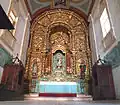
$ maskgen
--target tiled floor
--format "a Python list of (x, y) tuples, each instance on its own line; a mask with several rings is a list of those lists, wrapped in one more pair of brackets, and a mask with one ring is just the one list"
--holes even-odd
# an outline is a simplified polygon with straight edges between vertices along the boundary
[(57, 97), (47, 97), (49, 98), (45, 97), (39, 97), (36, 95), (27, 95), (24, 101), (0, 101), (0, 105), (120, 105), (120, 100), (106, 101), (92, 101), (92, 98), (90, 96), (80, 95), (76, 98), (59, 97), (55, 98)]
[(23, 101), (2, 101), (1, 100), (0, 105), (120, 105), (120, 103), (116, 101), (101, 101), (97, 102), (91, 101), (77, 101), (79, 100), (75, 101), (65, 100), (66, 101), (62, 100), (27, 100)]

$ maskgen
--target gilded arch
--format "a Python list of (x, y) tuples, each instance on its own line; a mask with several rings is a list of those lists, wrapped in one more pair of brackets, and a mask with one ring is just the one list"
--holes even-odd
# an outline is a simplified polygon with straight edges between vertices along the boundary
[[(86, 65), (89, 65), (89, 61), (88, 54), (90, 50), (89, 51), (88, 38), (88, 29), (87, 24), (83, 17), (80, 16), (72, 11), (68, 10), (60, 9), (55, 9), (57, 10), (52, 10), (46, 11), (34, 19), (31, 26), (31, 34), (30, 45), (28, 49), (28, 55), (29, 59), (27, 60), (26, 71), (27, 74), (29, 79), (32, 79), (32, 75), (30, 74), (31, 68), (32, 59), (34, 59), (35, 58), (40, 60), (39, 64), (38, 65), (38, 78), (40, 81), (42, 77), (43, 80), (49, 81), (48, 80), (54, 81), (58, 79), (54, 79), (55, 75), (58, 75), (56, 74), (52, 75), (52, 66), (51, 68), (52, 62), (52, 58), (53, 52), (58, 51), (56, 50), (61, 50), (65, 52), (66, 62), (67, 62), (66, 67), (66, 72), (61, 79), (61, 81), (77, 81), (78, 77), (74, 75), (79, 75), (79, 69), (77, 65), (78, 64), (83, 60), (85, 61)], [(63, 43), (57, 43), (55, 44), (50, 42), (49, 36), (54, 36), (58, 37), (60, 32), (62, 32), (62, 35), (68, 33), (70, 37), (67, 39), (69, 40), (67, 43), (63, 41)], [(63, 27), (60, 31), (60, 28), (58, 28), (58, 31), (55, 31), (54, 27), (60, 27), (58, 26)], [(67, 73), (70, 73), (74, 78), (67, 76)], [(60, 41), (64, 40), (62, 36), (60, 40)], [(56, 37), (55, 41), (59, 41), (58, 40)], [(44, 80), (43, 78), (44, 76), (45, 78)], [(50, 31), (52, 30), (53, 32)], [(67, 33), (66, 31), (67, 29)]]

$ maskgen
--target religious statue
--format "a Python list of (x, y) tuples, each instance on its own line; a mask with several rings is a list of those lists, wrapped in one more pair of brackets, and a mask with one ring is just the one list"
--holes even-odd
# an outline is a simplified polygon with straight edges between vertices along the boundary
[(32, 76), (35, 77), (37, 76), (37, 64), (36, 61), (33, 65), (32, 72)]
[(85, 75), (86, 65), (80, 65), (80, 77), (81, 79), (85, 79)]
[(55, 6), (56, 6), (61, 4), (65, 6), (66, 4), (66, 0), (54, 0)]
[(53, 55), (52, 64), (53, 71), (57, 72), (61, 72), (65, 70), (66, 64), (65, 59), (65, 55), (61, 50), (57, 50)]
[(60, 69), (62, 68), (62, 56), (59, 54), (57, 58), (57, 68)]
[(36, 91), (36, 87), (37, 75), (37, 62), (34, 62), (32, 66), (32, 92), (35, 92)]
[(84, 63), (81, 63), (80, 66), (80, 77), (81, 79), (85, 79), (86, 66)]
[(33, 73), (36, 73), (37, 71), (37, 64), (35, 62), (33, 65)]

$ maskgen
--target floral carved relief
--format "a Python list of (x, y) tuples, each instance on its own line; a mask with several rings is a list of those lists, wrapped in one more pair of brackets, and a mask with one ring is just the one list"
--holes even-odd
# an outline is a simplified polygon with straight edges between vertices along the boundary
[[(87, 24), (84, 19), (77, 14), (72, 11), (61, 9), (58, 9), (54, 10), (50, 10), (45, 12), (37, 17), (33, 22), (31, 26), (31, 35), (30, 46), (28, 49), (30, 50), (29, 57), (28, 61), (27, 59), (26, 71), (31, 72), (31, 67), (33, 59), (39, 59), (38, 63), (38, 68), (37, 73), (38, 71), (38, 77), (40, 78), (47, 77), (43, 80), (54, 80), (54, 76), (59, 74), (52, 73), (52, 63), (53, 53), (54, 53), (58, 50), (62, 51), (65, 55), (66, 64), (66, 68), (65, 72), (62, 72), (61, 74), (63, 78), (59, 81), (76, 81), (78, 78), (74, 75), (79, 75), (79, 73), (76, 67), (76, 65), (80, 59), (84, 59), (87, 64), (88, 64), (87, 50), (88, 51), (89, 50), (88, 41)], [(30, 75), (32, 75), (29, 73), (28, 77), (32, 79)], [(71, 75), (70, 77), (66, 74), (69, 73)], [(68, 68), (68, 72), (67, 71)]]

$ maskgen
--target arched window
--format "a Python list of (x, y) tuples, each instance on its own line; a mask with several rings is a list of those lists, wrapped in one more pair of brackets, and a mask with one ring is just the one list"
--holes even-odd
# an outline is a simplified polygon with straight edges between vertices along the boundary
[(9, 12), (8, 16), (15, 29), (14, 30), (10, 30), (13, 36), (15, 35), (16, 26), (18, 19), (17, 14), (16, 16), (15, 10), (11, 8)]
[(104, 37), (107, 35), (111, 28), (110, 23), (110, 19), (109, 21), (108, 14), (106, 9), (105, 7), (101, 15), (100, 20), (102, 30), (103, 36)]

